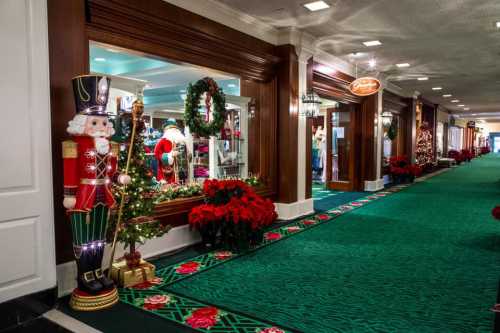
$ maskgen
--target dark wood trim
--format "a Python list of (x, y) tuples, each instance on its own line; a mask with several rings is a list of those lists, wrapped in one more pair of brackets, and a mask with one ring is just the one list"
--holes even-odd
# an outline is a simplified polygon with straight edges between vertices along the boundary
[[(88, 50), (89, 40), (110, 44), (127, 49), (176, 62), (203, 66), (237, 75), (242, 78), (241, 94), (256, 99), (258, 117), (254, 120), (259, 128), (249, 134), (255, 147), (250, 165), (254, 173), (262, 176), (263, 186), (258, 192), (273, 199), (277, 198), (279, 183), (281, 196), (290, 202), (296, 201), (297, 172), (296, 167), (297, 132), (298, 72), (297, 61), (294, 51), (287, 47), (280, 49), (270, 44), (192, 13), (161, 0), (151, 0), (140, 2), (133, 0), (48, 0), (49, 41), (50, 63), (53, 160), (56, 233), (56, 250), (57, 264), (73, 260), (70, 229), (62, 203), (62, 181), (57, 175), (62, 175), (61, 142), (67, 138), (66, 129), (68, 121), (74, 116), (74, 105), (71, 78), (89, 71)], [(187, 212), (193, 204), (200, 203), (200, 198), (190, 200), (158, 205), (156, 217), (174, 226), (187, 222)], [(278, 117), (278, 89), (280, 89), (280, 106), (288, 99), (288, 105)], [(279, 144), (283, 147), (282, 161), (278, 161), (278, 122), (280, 126)], [(286, 170), (278, 179), (278, 165)], [(280, 54), (287, 56), (282, 66)]]
[[(305, 198), (306, 199), (312, 198), (312, 133), (313, 119), (306, 119), (306, 157), (305, 155), (306, 165)], [(312, 57), (308, 59), (306, 72), (307, 70), (306, 86), (306, 90), (309, 91), (313, 88), (313, 73), (314, 61)]]
[(88, 18), (87, 31), (89, 39), (105, 43), (132, 49), (176, 61), (199, 65), (239, 75), (244, 78), (260, 81), (268, 81), (273, 77), (279, 58), (274, 55), (274, 47), (270, 44), (175, 6), (164, 1), (106, 0), (88, 0)]
[(85, 33), (85, 10), (84, 1), (48, 0), (48, 13), (49, 57), (51, 112), (52, 157), (54, 209), (56, 248), (56, 260), (57, 264), (73, 259), (72, 240), (70, 225), (63, 206), (62, 155), (61, 142), (67, 138), (66, 128), (68, 123), (75, 115), (74, 99), (70, 80), (77, 75), (88, 72), (88, 63), (86, 55), (88, 52)]
[(278, 201), (282, 203), (291, 203), (297, 201), (297, 176), (298, 168), (297, 164), (298, 158), (298, 140), (297, 136), (298, 128), (298, 108), (299, 104), (298, 87), (298, 59), (294, 45), (283, 45), (277, 47), (277, 53), (282, 59), (278, 72), (278, 157)]

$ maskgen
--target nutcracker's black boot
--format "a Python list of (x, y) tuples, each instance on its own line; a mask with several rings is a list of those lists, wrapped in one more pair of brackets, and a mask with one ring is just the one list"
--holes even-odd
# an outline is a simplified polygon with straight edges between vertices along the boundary
[(82, 251), (79, 259), (77, 260), (78, 270), (78, 278), (77, 280), (79, 289), (92, 295), (96, 295), (103, 289), (103, 285), (96, 279), (94, 275), (93, 268), (94, 255), (90, 249)]
[[(102, 270), (101, 268), (102, 264), (102, 260), (104, 252), (104, 245), (97, 247), (96, 251), (94, 267), (96, 267), (96, 269), (94, 269), (94, 273), (96, 280), (97, 280), (102, 284), (103, 288), (103, 290), (109, 290), (114, 288), (114, 282), (106, 276), (104, 275)], [(104, 242), (101, 244), (105, 244)]]

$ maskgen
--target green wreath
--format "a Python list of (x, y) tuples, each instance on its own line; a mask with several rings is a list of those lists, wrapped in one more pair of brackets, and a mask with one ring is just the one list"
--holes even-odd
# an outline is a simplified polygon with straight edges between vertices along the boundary
[[(187, 89), (187, 94), (185, 104), (185, 110), (184, 117), (185, 123), (189, 128), (191, 133), (196, 134), (201, 137), (207, 137), (219, 134), (224, 125), (226, 115), (225, 100), (225, 96), (222, 90), (212, 78), (207, 77), (197, 81), (194, 85), (190, 83)], [(207, 118), (213, 102), (212, 120), (204, 119), (200, 113), (200, 99), (203, 93), (206, 93), (205, 104), (207, 111)]]
[(394, 118), (393, 118), (389, 127), (387, 131), (387, 136), (391, 141), (395, 139), (397, 137), (398, 131), (398, 123), (396, 119)]

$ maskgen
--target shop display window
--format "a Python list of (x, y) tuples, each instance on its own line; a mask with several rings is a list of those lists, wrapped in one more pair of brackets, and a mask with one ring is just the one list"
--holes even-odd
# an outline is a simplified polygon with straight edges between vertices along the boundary
[[(172, 188), (185, 187), (189, 189), (179, 191), (191, 193), (190, 189), (199, 189), (204, 180), (210, 178), (222, 179), (227, 178), (247, 179), (249, 175), (248, 166), (248, 135), (249, 131), (248, 110), (250, 99), (240, 95), (240, 80), (237, 76), (193, 65), (175, 63), (133, 51), (91, 41), (89, 48), (89, 66), (92, 74), (105, 74), (111, 78), (111, 90), (107, 111), (113, 115), (116, 132), (115, 141), (124, 140), (128, 134), (127, 117), (122, 116), (130, 113), (133, 102), (140, 97), (144, 103), (144, 115), (145, 127), (141, 133), (144, 137), (146, 155), (145, 160), (156, 180), (158, 191), (172, 192)], [(226, 101), (226, 110), (224, 126), (219, 134), (209, 137), (201, 137), (191, 132), (184, 119), (185, 103), (188, 86), (205, 77), (213, 78), (218, 87), (224, 92)], [(202, 94), (199, 111), (203, 119), (210, 121), (213, 116), (210, 105), (206, 103), (206, 94)], [(172, 163), (169, 149), (175, 152)], [(163, 199), (176, 199), (163, 195)], [(173, 143), (164, 143), (165, 139)], [(165, 155), (161, 149), (167, 149)]]

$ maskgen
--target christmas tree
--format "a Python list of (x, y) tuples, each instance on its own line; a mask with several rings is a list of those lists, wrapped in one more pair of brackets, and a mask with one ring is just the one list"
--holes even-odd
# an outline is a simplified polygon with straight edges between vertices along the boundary
[[(145, 125), (142, 115), (142, 111), (143, 107), (142, 102), (137, 101), (134, 104), (136, 127), (131, 151), (130, 148), (134, 115), (129, 113), (120, 113), (118, 121), (121, 125), (121, 131), (123, 140), (120, 154), (118, 162), (118, 167), (121, 173), (125, 173), (127, 166), (128, 155), (130, 149), (130, 163), (128, 167), (128, 174), (131, 178), (131, 182), (126, 185), (121, 185), (117, 183), (114, 187), (114, 195), (118, 206), (122, 205), (120, 227), (117, 240), (125, 245), (129, 252), (126, 256), (127, 260), (131, 259), (137, 263), (140, 259), (140, 255), (136, 250), (137, 243), (144, 244), (146, 240), (161, 236), (170, 230), (170, 226), (164, 226), (153, 218), (154, 200), (156, 193), (154, 186), (153, 174), (146, 160), (144, 145), (144, 137)], [(115, 214), (113, 222), (115, 228), (118, 221), (118, 214)]]
[(434, 155), (433, 151), (432, 138), (432, 134), (427, 124), (423, 124), (420, 128), (417, 138), (416, 145), (416, 152), (415, 150), (416, 158), (416, 164), (421, 167), (424, 168), (428, 167), (432, 164)]

